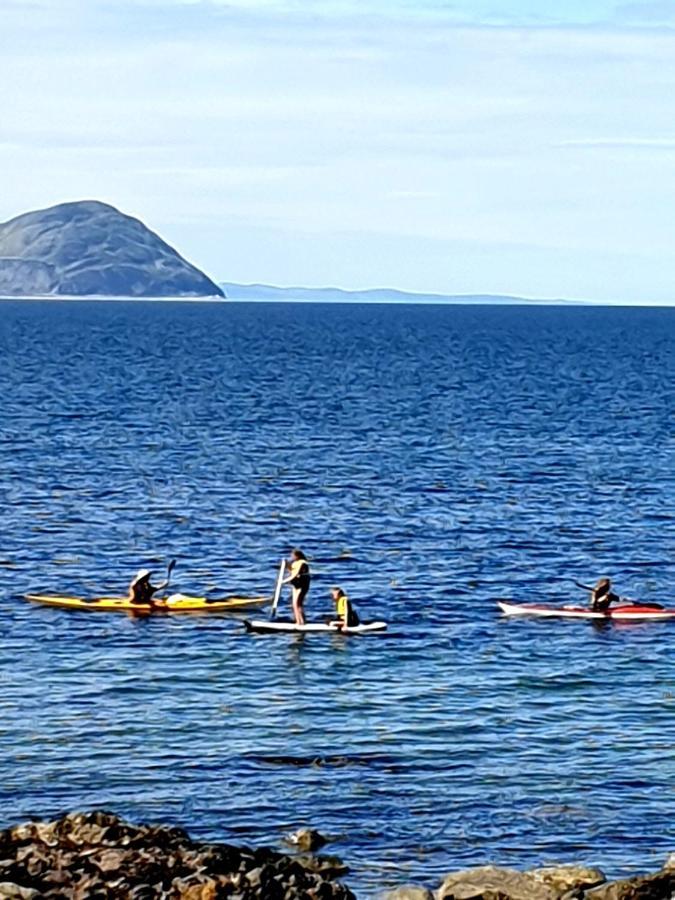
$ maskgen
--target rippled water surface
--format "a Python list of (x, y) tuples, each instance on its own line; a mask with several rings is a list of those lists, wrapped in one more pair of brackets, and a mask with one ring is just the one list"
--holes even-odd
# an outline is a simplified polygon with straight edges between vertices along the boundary
[[(572, 581), (611, 575), (624, 595), (675, 602), (675, 486), (672, 382), (675, 371), (675, 311), (637, 309), (4, 302), (0, 306), (0, 482), (3, 510), (0, 593), (3, 610), (0, 658), (0, 806), (3, 823), (85, 807), (108, 807), (134, 818), (180, 823), (198, 837), (278, 845), (285, 832), (309, 824), (337, 838), (329, 848), (353, 865), (348, 882), (362, 898), (401, 881), (435, 882), (447, 870), (488, 860), (521, 867), (551, 861), (597, 861), (612, 875), (656, 866), (675, 845), (675, 710), (674, 623), (595, 626), (588, 621), (506, 621), (497, 614), (496, 597), (557, 602), (581, 598)], [(362, 616), (389, 620), (387, 636), (247, 637), (239, 620), (222, 616), (136, 619), (37, 607), (20, 599), (23, 592), (40, 589), (83, 595), (122, 593), (138, 566), (162, 570), (171, 556), (179, 559), (172, 586), (187, 593), (270, 593), (279, 557), (295, 544), (309, 553), (315, 574), (307, 612), (320, 620), (330, 614), (329, 587), (339, 582), (356, 601)]]

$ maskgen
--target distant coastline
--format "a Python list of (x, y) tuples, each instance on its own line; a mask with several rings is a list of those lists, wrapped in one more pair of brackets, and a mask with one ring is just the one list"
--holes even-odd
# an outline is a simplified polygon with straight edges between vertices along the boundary
[(673, 308), (675, 303), (669, 303), (586, 300), (540, 299), (501, 295), (453, 295), (427, 294), (381, 289), (354, 291), (332, 288), (327, 289), (309, 288), (280, 288), (262, 285), (238, 285), (233, 283), (219, 282), (228, 293), (225, 297), (212, 295), (194, 296), (144, 296), (91, 294), (86, 295), (46, 294), (18, 295), (0, 294), (0, 302), (88, 302), (175, 303), (204, 303), (226, 306), (230, 303), (271, 303), (340, 305), (338, 304), (409, 305), (488, 306), (543, 308), (547, 307), (590, 308), (619, 308), (664, 309)]
[(510, 295), (475, 294), (450, 295), (430, 293), (420, 293), (389, 289), (348, 290), (339, 288), (280, 287), (261, 284), (241, 284), (229, 282), (218, 282), (226, 296), (214, 295), (143, 296), (107, 294), (50, 294), (13, 295), (0, 293), (0, 301), (28, 302), (61, 301), (130, 302), (212, 303), (227, 306), (228, 302), (239, 303), (310, 303), (331, 305), (346, 304), (412, 305), (501, 306), (589, 308), (593, 307), (672, 308), (675, 303), (669, 303), (584, 300), (557, 298), (529, 298)]
[(221, 281), (222, 288), (227, 292), (225, 297), (212, 295), (196, 296), (146, 296), (89, 294), (85, 295), (50, 294), (16, 295), (0, 294), (0, 301), (27, 302), (87, 302), (212, 303), (226, 306), (228, 302), (243, 303), (291, 303), (407, 305), (457, 305), (466, 306), (477, 305), (542, 307), (547, 306), (576, 306), (613, 305), (592, 301), (534, 299), (496, 295), (455, 295), (421, 294), (394, 290), (378, 289), (355, 291), (332, 288), (326, 289), (304, 288), (280, 288), (262, 285), (238, 285)]
[(319, 288), (297, 287), (283, 287), (261, 284), (242, 284), (226, 282), (218, 282), (228, 300), (238, 302), (246, 301), (263, 302), (365, 303), (408, 304), (489, 305), (567, 306), (595, 305), (594, 301), (567, 300), (562, 298), (547, 299), (533, 298), (526, 298), (510, 295), (476, 294), (460, 294), (456, 295), (421, 292), (411, 292), (394, 289), (381, 288), (358, 290), (348, 290), (332, 287)]
[(141, 297), (126, 295), (83, 295), (37, 294), (29, 296), (0, 294), (0, 302), (10, 301), (19, 303), (48, 302), (127, 302), (136, 304), (140, 302), (159, 303), (211, 303), (224, 306), (227, 298), (212, 295), (198, 296), (145, 296)]

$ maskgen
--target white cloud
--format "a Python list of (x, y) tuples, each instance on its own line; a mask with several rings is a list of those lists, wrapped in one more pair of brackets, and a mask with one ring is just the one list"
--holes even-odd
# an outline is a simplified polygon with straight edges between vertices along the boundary
[(675, 150), (675, 137), (661, 138), (656, 137), (652, 138), (624, 137), (614, 138), (608, 137), (606, 138), (593, 138), (572, 140), (563, 142), (562, 147), (603, 150), (608, 149), (615, 149), (631, 151), (638, 150), (657, 151), (668, 151)]

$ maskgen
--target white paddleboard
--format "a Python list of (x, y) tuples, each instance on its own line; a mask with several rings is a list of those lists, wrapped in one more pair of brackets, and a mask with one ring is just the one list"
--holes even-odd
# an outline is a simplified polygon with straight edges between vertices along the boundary
[(387, 623), (381, 621), (365, 623), (349, 628), (342, 628), (337, 626), (319, 623), (310, 623), (303, 625), (297, 625), (292, 622), (275, 622), (260, 620), (245, 620), (244, 624), (247, 631), (261, 634), (288, 633), (303, 634), (307, 633), (364, 634), (382, 632), (387, 630)]

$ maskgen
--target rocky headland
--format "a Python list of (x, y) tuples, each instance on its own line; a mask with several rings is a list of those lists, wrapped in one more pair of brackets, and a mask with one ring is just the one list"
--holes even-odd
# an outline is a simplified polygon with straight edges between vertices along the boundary
[[(56, 898), (63, 900), (235, 900), (356, 900), (352, 891), (338, 880), (350, 871), (338, 858), (312, 853), (326, 842), (318, 832), (303, 830), (290, 837), (295, 852), (285, 855), (274, 850), (193, 841), (182, 828), (131, 824), (111, 813), (100, 812), (72, 813), (54, 821), (23, 823), (0, 832), (0, 899), (29, 900)], [(494, 866), (483, 866), (450, 873), (435, 890), (413, 884), (379, 892), (381, 900), (671, 900), (675, 895), (675, 868), (668, 859), (660, 872), (616, 881), (607, 881), (601, 869), (570, 865), (542, 867), (525, 872)]]
[(97, 201), (80, 201), (57, 205), (47, 209), (25, 213), (0, 225), (0, 297), (84, 296), (143, 297), (187, 297), (224, 296), (223, 290), (140, 221), (122, 213), (110, 205)]

